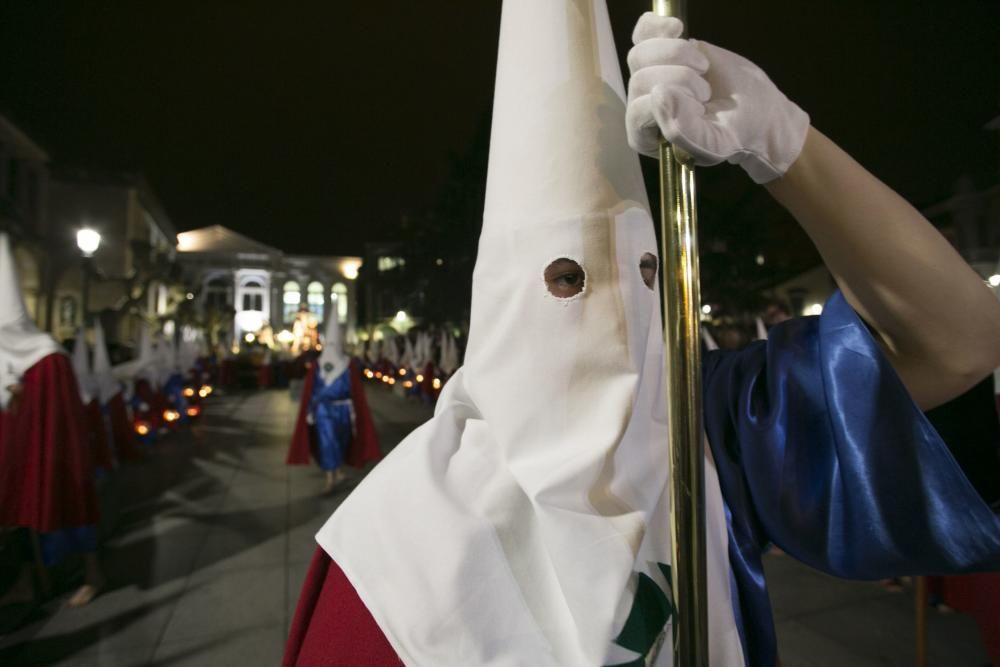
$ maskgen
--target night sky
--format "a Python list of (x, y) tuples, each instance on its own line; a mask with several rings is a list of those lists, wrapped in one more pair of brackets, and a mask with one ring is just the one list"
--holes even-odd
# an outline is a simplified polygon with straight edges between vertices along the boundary
[[(40, 143), (58, 164), (144, 171), (179, 230), (220, 223), (291, 252), (359, 254), (364, 242), (394, 238), (401, 216), (420, 213), (435, 202), (457, 159), (467, 153), (489, 120), (500, 10), (499, 0), (424, 0), (420, 2), (333, 2), (291, 3), (227, 1), (116, 2), (0, 0), (0, 108)], [(742, 53), (762, 66), (784, 91), (810, 113), (816, 125), (919, 207), (948, 196), (963, 172), (982, 180), (997, 173), (997, 137), (982, 126), (1000, 113), (1000, 3), (991, 0), (842, 2), (689, 0), (691, 34)], [(728, 226), (751, 225), (762, 217), (760, 197), (738, 173), (723, 171), (707, 177), (701, 196), (716, 198)], [(626, 52), (633, 23), (649, 3), (644, 0), (609, 0), (620, 52)]]

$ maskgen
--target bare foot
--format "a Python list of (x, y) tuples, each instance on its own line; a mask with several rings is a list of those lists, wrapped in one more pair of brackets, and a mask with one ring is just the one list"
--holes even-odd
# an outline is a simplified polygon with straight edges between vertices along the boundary
[(338, 468), (333, 471), (327, 472), (326, 477), (326, 482), (324, 486), (323, 495), (330, 495), (341, 483), (347, 479), (348, 475), (342, 468)]
[(882, 579), (879, 583), (883, 589), (888, 592), (898, 593), (903, 591), (903, 586), (902, 581), (898, 578)]
[(100, 591), (100, 587), (89, 584), (83, 584), (66, 603), (68, 607), (75, 608), (83, 607), (89, 604)]

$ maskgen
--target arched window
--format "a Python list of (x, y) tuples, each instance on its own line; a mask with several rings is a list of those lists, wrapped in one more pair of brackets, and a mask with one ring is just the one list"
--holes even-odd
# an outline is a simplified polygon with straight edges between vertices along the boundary
[(262, 283), (256, 279), (247, 279), (242, 282), (242, 291), (243, 295), (242, 302), (242, 311), (255, 311), (262, 312), (264, 309), (264, 293), (265, 289)]
[(301, 301), (301, 292), (299, 283), (292, 281), (287, 281), (283, 287), (283, 321), (287, 324), (293, 323)]
[(331, 301), (335, 304), (339, 322), (343, 324), (347, 322), (348, 312), (348, 306), (347, 289), (345, 285), (341, 283), (335, 283), (331, 289)]
[(221, 312), (227, 310), (231, 307), (230, 298), (231, 284), (224, 277), (214, 277), (205, 284), (204, 305), (206, 309), (213, 309)]
[(64, 326), (75, 326), (77, 317), (77, 302), (75, 298), (71, 296), (64, 296), (60, 301), (59, 316), (60, 324)]
[(323, 321), (324, 305), (324, 290), (322, 284), (317, 281), (312, 281), (307, 288), (307, 300), (310, 312), (315, 316), (317, 321)]

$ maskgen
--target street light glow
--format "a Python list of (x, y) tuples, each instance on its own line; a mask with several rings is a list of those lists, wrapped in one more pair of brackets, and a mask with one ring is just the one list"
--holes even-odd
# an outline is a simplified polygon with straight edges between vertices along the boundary
[(395, 316), (395, 320), (399, 322), (403, 322), (407, 320), (407, 315), (405, 311), (401, 310), (397, 312)]
[(341, 271), (344, 277), (349, 280), (355, 280), (358, 276), (361, 263), (359, 260), (353, 259), (345, 260), (341, 263)]
[(708, 304), (704, 304), (701, 309), (703, 314), (707, 315), (711, 314), (712, 310), (712, 306)]
[(1000, 274), (992, 274), (987, 280), (991, 287), (1000, 287)]
[(814, 303), (807, 307), (804, 311), (804, 315), (809, 316), (817, 316), (822, 314), (823, 310), (822, 304)]
[(89, 228), (82, 228), (77, 231), (76, 238), (78, 247), (85, 257), (91, 257), (99, 248), (101, 241), (101, 237), (100, 233), (93, 229)]

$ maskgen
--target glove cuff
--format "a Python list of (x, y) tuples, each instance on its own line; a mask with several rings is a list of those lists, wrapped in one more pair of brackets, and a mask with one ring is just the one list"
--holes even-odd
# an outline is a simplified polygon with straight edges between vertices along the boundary
[(762, 184), (781, 178), (797, 159), (803, 148), (810, 124), (810, 116), (794, 103), (786, 99), (787, 105), (783, 114), (772, 124), (767, 137), (763, 140), (764, 151), (749, 151), (742, 154), (736, 162), (743, 168), (755, 183)]

